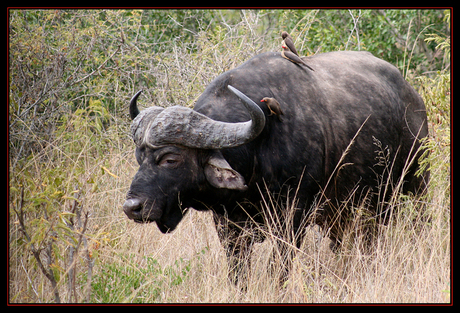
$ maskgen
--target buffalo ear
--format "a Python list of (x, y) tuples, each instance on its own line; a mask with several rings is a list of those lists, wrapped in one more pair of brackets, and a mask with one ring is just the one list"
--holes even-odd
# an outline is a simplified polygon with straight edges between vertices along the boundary
[(223, 156), (220, 151), (215, 151), (211, 156), (206, 164), (204, 168), (204, 172), (206, 177), (208, 181), (213, 187), (220, 188), (239, 190), (243, 191), (248, 188), (241, 174), (234, 170), (228, 163)]

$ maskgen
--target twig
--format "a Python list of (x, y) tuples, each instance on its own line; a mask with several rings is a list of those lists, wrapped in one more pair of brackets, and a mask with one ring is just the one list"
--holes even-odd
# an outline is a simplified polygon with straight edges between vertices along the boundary
[(37, 262), (38, 266), (42, 272), (52, 285), (56, 304), (61, 302), (59, 294), (59, 291), (57, 287), (57, 283), (53, 272), (50, 267), (51, 263), (52, 249), (52, 242), (50, 241), (47, 251), (48, 257), (48, 271), (42, 262), (40, 257), (41, 249), (37, 250), (31, 241), (31, 238), (27, 232), (24, 221), (23, 202), (24, 204), (24, 186), (21, 191), (21, 198), (18, 209), (14, 208), (13, 209), (18, 217), (19, 225), (21, 231), (24, 235), (28, 244), (29, 244), (32, 253)]
[[(70, 302), (72, 302), (72, 294), (75, 302), (77, 302), (75, 283), (76, 276), (75, 265), (76, 264), (75, 257), (78, 253), (78, 244), (77, 247), (70, 246), (69, 251), (69, 269), (67, 270), (68, 276), (69, 303)], [(76, 216), (78, 216), (76, 213), (78, 205), (78, 201), (79, 193), (75, 194), (75, 199), (72, 205), (71, 209), (71, 213), (76, 214)], [(74, 221), (72, 216), (70, 219), (70, 223), (69, 227), (73, 232), (74, 230)]]
[(347, 50), (348, 44), (353, 33), (353, 32), (357, 32), (356, 33), (358, 44), (358, 50), (360, 50), (360, 45), (359, 30), (358, 23), (361, 16), (361, 10), (359, 10), (359, 13), (357, 17), (355, 18), (352, 11), (350, 10), (348, 10), (348, 11), (351, 16), (353, 20), (354, 25), (352, 30), (347, 41), (345, 48), (345, 50)]
[(47, 90), (48, 82), (48, 80), (46, 80), (45, 83), (45, 85), (41, 91), (36, 101), (31, 105), (25, 109), (19, 114), (19, 109), (21, 108), (18, 108), (18, 113), (16, 119), (10, 124), (10, 128), (12, 128), (24, 115), (41, 102), (44, 96), (51, 88)]
[(57, 303), (61, 303), (59, 292), (57, 285), (56, 278), (55, 280), (54, 274), (51, 268), (52, 264), (54, 263), (52, 257), (53, 252), (52, 247), (54, 239), (52, 239), (48, 242), (48, 246), (46, 252), (47, 252), (48, 260), (48, 268), (49, 268), (47, 277), (50, 281), (54, 295), (56, 304)]
[(77, 84), (91, 76), (103, 67), (108, 61), (109, 60), (120, 50), (121, 45), (120, 44), (117, 48), (117, 50), (110, 56), (95, 70), (82, 78), (77, 80), (77, 81), (72, 82), (72, 84), (70, 86)]
[[(407, 68), (405, 73), (404, 78), (407, 79), (407, 75), (409, 70), (409, 68), (413, 53), (415, 49), (415, 44), (416, 46), (419, 37), (427, 28), (433, 26), (433, 24), (430, 24), (423, 28), (421, 32), (420, 31), (416, 38), (412, 47), (410, 55), (408, 61)], [(409, 36), (408, 37), (409, 39)]]
[[(308, 36), (309, 31), (314, 20), (319, 11), (320, 10), (313, 10), (311, 14), (306, 15), (301, 19), (299, 21), (295, 26), (293, 29), (297, 29), (297, 28), (301, 22), (303, 22), (304, 19), (309, 18), (310, 18), (308, 22), (305, 25), (302, 30), (298, 32), (297, 38), (299, 38), (303, 36)], [(302, 38), (301, 45), (299, 51), (303, 51), (303, 48), (306, 41), (303, 39)], [(308, 47), (309, 52), (310, 54), (312, 50)], [(305, 35), (302, 34), (305, 32)]]
[(80, 192), (78, 192), (76, 196), (73, 204), (71, 210), (72, 213), (75, 214), (76, 221), (73, 220), (73, 218), (69, 221), (71, 222), (69, 226), (72, 230), (78, 232), (78, 241), (76, 246), (70, 248), (69, 259), (70, 265), (68, 271), (69, 285), (68, 285), (70, 297), (69, 298), (70, 302), (73, 294), (74, 302), (78, 302), (77, 298), (76, 287), (76, 266), (78, 258), (78, 253), (82, 242), (87, 252), (86, 257), (88, 264), (87, 284), (85, 288), (86, 293), (85, 302), (89, 302), (90, 296), (90, 286), (92, 275), (92, 268), (93, 264), (91, 258), (89, 254), (87, 240), (84, 235), (86, 231), (87, 227), (88, 217), (89, 215), (87, 211), (84, 215), (85, 216), (83, 224), (82, 222), (81, 217), (82, 208), (79, 204), (79, 199)]
[(85, 288), (85, 294), (86, 292), (85, 301), (88, 304), (90, 300), (91, 291), (92, 269), (94, 264), (89, 251), (87, 239), (84, 233), (86, 232), (89, 213), (85, 211), (84, 217), (85, 215), (84, 221), (82, 226), (81, 215), (81, 207), (76, 215), (77, 219), (77, 223), (80, 230), (80, 235), (78, 243), (76, 249), (76, 255), (78, 252), (78, 250), (82, 242), (86, 252), (87, 268), (87, 282)]
[(405, 41), (403, 37), (400, 33), (398, 29), (387, 16), (385, 10), (381, 9), (377, 11), (383, 16), (385, 20), (390, 27), (390, 29), (395, 36), (396, 41), (401, 45), (405, 45)]
[(32, 281), (30, 277), (29, 278), (29, 274), (26, 269), (23, 263), (23, 259), (22, 258), (20, 259), (22, 270), (23, 268), (24, 273), (25, 273), (30, 285), (32, 289), (32, 290), (37, 298), (38, 302), (41, 302), (39, 295), (35, 287), (34, 286)]

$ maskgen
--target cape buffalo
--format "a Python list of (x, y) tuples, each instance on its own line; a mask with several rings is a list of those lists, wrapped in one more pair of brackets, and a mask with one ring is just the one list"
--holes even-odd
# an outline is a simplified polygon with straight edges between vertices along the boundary
[[(278, 225), (292, 225), (298, 244), (301, 240), (306, 218), (326, 229), (333, 242), (340, 243), (342, 229), (352, 206), (364, 205), (378, 216), (386, 212), (390, 206), (385, 204), (395, 185), (403, 192), (416, 194), (425, 189), (429, 174), (416, 175), (421, 144), (420, 140), (428, 134), (425, 106), (421, 98), (402, 76), (397, 68), (367, 52), (342, 51), (326, 53), (302, 58), (314, 71), (286, 60), (277, 52), (267, 52), (253, 57), (241, 65), (220, 75), (209, 84), (192, 109), (176, 106), (165, 108), (154, 106), (139, 112), (136, 102), (140, 92), (133, 97), (130, 104), (131, 129), (136, 148), (135, 155), (140, 167), (133, 180), (123, 208), (127, 216), (137, 222), (155, 222), (163, 233), (173, 231), (189, 208), (212, 211), (220, 240), (227, 250), (231, 266), (236, 266), (238, 260), (235, 256), (248, 253), (254, 240), (263, 240), (263, 232), (254, 231), (254, 235), (242, 240), (240, 235), (248, 229), (256, 230), (267, 221), (260, 212), (267, 210), (267, 198), (271, 197), (279, 203), (294, 202), (295, 209), (289, 220)], [(260, 100), (270, 96), (278, 101), (284, 113), (282, 120), (271, 114), (267, 105)], [(272, 205), (273, 213), (287, 208), (282, 205)]]

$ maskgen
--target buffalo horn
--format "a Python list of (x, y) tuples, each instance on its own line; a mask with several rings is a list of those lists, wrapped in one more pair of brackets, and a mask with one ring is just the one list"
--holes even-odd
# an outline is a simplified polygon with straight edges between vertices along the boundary
[(176, 144), (192, 148), (211, 149), (217, 149), (234, 147), (242, 145), (254, 139), (263, 130), (265, 123), (265, 117), (263, 112), (257, 104), (241, 92), (233, 87), (229, 85), (229, 90), (233, 92), (245, 106), (252, 120), (244, 122), (232, 123), (216, 121), (189, 108), (178, 106), (169, 107), (165, 109), (157, 107), (152, 107), (141, 112), (139, 116), (133, 121), (132, 130), (134, 139), (137, 145), (144, 144), (156, 147), (172, 144)]
[(142, 90), (140, 90), (133, 96), (130, 102), (129, 111), (130, 116), (133, 121), (134, 119), (140, 112), (138, 108), (136, 103), (137, 101), (137, 99), (142, 92)]

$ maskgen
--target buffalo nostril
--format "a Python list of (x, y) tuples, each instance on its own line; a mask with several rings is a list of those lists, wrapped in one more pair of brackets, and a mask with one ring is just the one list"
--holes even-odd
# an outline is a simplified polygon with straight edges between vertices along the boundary
[(131, 219), (135, 219), (140, 217), (140, 212), (143, 206), (143, 202), (139, 199), (134, 198), (134, 199), (127, 199), (123, 205), (123, 209), (126, 215)]

